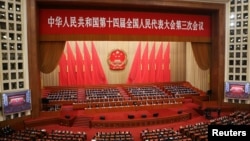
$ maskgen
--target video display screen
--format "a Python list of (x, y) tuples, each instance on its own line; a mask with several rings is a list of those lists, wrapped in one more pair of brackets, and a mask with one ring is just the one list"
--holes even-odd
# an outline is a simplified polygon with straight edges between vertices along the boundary
[(225, 97), (227, 98), (242, 99), (247, 99), (249, 98), (250, 90), (250, 83), (240, 82), (226, 82), (225, 85)]
[(31, 95), (30, 90), (22, 90), (24, 91), (10, 92), (6, 93), (2, 93), (2, 102), (3, 114), (6, 115), (14, 113), (22, 112), (27, 110), (31, 110), (32, 109), (31, 100)]

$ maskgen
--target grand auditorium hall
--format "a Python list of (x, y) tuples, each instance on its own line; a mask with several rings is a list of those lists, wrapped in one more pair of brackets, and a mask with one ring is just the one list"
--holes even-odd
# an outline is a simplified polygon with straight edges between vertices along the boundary
[(249, 36), (248, 30), (249, 0), (243, 0), (0, 0), (0, 116), (0, 141), (173, 141), (210, 141), (210, 128), (215, 126), (250, 125), (250, 63)]

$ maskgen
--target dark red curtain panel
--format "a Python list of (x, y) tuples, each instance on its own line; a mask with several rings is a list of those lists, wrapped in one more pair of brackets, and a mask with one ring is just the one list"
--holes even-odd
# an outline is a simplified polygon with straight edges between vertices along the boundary
[(163, 81), (165, 82), (169, 82), (170, 80), (170, 56), (169, 58), (170, 50), (170, 43), (168, 43), (166, 49), (165, 48), (164, 61), (164, 71), (163, 75), (164, 79)]
[(77, 42), (75, 42), (76, 48), (76, 64), (77, 66), (76, 70), (77, 68), (76, 75), (77, 85), (80, 85), (84, 84), (84, 72), (83, 70), (84, 66), (84, 62), (81, 49), (80, 48)]
[(62, 86), (68, 86), (68, 78), (67, 65), (67, 61), (65, 53), (63, 51), (61, 58), (59, 62), (59, 69), (60, 67), (59, 76), (59, 85)]
[(147, 42), (142, 56), (141, 63), (141, 73), (142, 71), (141, 76), (141, 82), (143, 82), (147, 83), (148, 81), (149, 73), (148, 66), (149, 62), (148, 57), (148, 44)]
[(92, 41), (91, 43), (93, 63), (92, 66), (93, 64), (93, 83), (96, 84), (107, 84), (107, 80), (103, 69), (98, 55), (94, 44)]
[(163, 43), (161, 43), (160, 47), (157, 54), (155, 62), (156, 66), (156, 71), (155, 78), (156, 82), (163, 82), (163, 69), (162, 65), (163, 67), (162, 61), (163, 63)]
[(73, 85), (77, 85), (76, 78), (76, 68), (75, 70), (76, 66), (76, 60), (72, 51), (71, 48), (70, 44), (67, 42), (66, 45), (68, 57), (67, 63), (68, 67), (68, 85), (75, 86)]
[(141, 70), (141, 60), (140, 62), (141, 58), (141, 42), (139, 42), (133, 61), (130, 72), (128, 78), (127, 83), (130, 84), (134, 83), (138, 83), (140, 82)]
[(155, 71), (156, 73), (155, 64), (155, 43), (154, 43), (152, 48), (151, 51), (149, 58), (149, 81), (147, 81), (152, 83), (155, 82)]

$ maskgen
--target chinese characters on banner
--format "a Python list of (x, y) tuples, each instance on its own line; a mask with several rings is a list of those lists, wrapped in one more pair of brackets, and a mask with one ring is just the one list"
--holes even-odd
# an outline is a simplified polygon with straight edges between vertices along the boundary
[(110, 11), (86, 10), (67, 10), (45, 9), (40, 9), (40, 33), (43, 34), (135, 34), (163, 35), (180, 36), (198, 36), (209, 37), (211, 30), (210, 16), (204, 15), (193, 15), (181, 14), (159, 13), (134, 12)]

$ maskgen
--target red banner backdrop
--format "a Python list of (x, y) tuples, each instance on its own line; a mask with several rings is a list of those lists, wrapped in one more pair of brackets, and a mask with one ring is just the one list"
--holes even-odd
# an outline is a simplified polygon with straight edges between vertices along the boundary
[(171, 13), (159, 13), (137, 12), (119, 11), (115, 11), (87, 10), (75, 10), (53, 9), (40, 9), (39, 13), (40, 33), (41, 35), (48, 34), (125, 34), (152, 35), (177, 36), (196, 36), (209, 37), (211, 33), (211, 17), (206, 15), (177, 14)]

